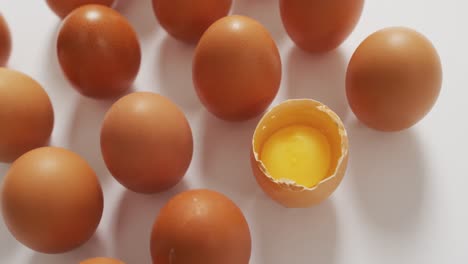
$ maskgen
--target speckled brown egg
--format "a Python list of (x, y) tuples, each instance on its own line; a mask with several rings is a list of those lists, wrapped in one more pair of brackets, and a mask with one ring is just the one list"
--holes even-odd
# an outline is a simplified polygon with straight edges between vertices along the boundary
[(65, 75), (78, 91), (86, 96), (96, 98), (106, 98), (119, 96), (130, 88), (139, 71), (141, 56), (140, 46), (136, 33), (128, 21), (122, 15), (110, 8), (100, 5), (85, 5), (74, 10), (63, 22), (60, 28), (57, 41), (57, 50), (59, 62)]
[(196, 91), (201, 101), (210, 112), (222, 119), (233, 121), (247, 120), (263, 112), (270, 104), (277, 94), (281, 80), (281, 61), (277, 47), (269, 32), (259, 22), (247, 17), (234, 15), (222, 18), (209, 27), (200, 40), (196, 49), (193, 62), (193, 79)]
[(13, 70), (4, 68), (0, 68), (0, 162), (11, 162), (29, 150), (46, 145), (49, 138), (52, 132), (54, 123), (54, 114), (52, 105), (48, 95), (39, 83), (30, 77), (20, 72)]
[(106, 258), (101, 257), (97, 258), (94, 258), (85, 260), (79, 263), (80, 264), (125, 264), (125, 263), (119, 260), (111, 258)]
[(193, 144), (191, 128), (184, 114), (173, 102), (158, 94), (147, 92), (138, 92), (127, 95), (116, 102), (106, 114), (101, 131), (101, 149), (104, 160), (112, 175), (123, 185), (132, 191), (144, 193), (152, 193), (167, 190), (176, 184), (182, 179), (190, 164), (193, 151)]
[(190, 190), (177, 195), (168, 202), (161, 210), (155, 222), (151, 236), (151, 251), (153, 263), (159, 264), (248, 264), (251, 252), (251, 238), (248, 224), (241, 210), (227, 197), (217, 192), (208, 190)]
[(285, 28), (288, 34), (295, 43), (302, 49), (311, 52), (324, 52), (332, 50), (338, 47), (349, 35), (353, 30), (360, 18), (365, 0), (280, 0), (280, 11), (282, 20)]
[(30, 151), (23, 155), (14, 162), (4, 178), (1, 190), (2, 214), (6, 225), (14, 237), (20, 242), (31, 249), (45, 253), (60, 253), (74, 249), (86, 242), (94, 233), (100, 221), (103, 209), (103, 194), (97, 177), (93, 170), (86, 161), (76, 154), (65, 149), (53, 147), (44, 147)]
[(402, 27), (392, 27), (375, 32), (363, 41), (355, 51), (350, 61), (347, 72), (346, 85), (347, 97), (351, 108), (357, 118), (371, 128), (383, 131), (397, 131), (411, 127), (419, 121), (431, 110), (439, 95), (442, 83), (442, 68), (438, 54), (431, 42), (421, 34), (411, 29)]
[(61, 18), (65, 17), (71, 12), (75, 9), (81, 6), (89, 4), (98, 4), (107, 6), (111, 6), (113, 4), (114, 0), (47, 0), (47, 3), (51, 10)]
[(153, 0), (153, 7), (156, 17), (163, 28), (172, 36), (185, 42), (192, 43), (197, 42), (208, 27), (217, 20), (227, 15), (230, 9), (233, 0)]
[(7, 23), (3, 15), (0, 12), (0, 67), (6, 65), (10, 56), (12, 43), (10, 31)]

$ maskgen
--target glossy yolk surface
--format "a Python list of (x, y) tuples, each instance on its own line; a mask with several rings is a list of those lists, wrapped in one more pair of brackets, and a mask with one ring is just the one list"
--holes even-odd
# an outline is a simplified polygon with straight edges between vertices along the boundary
[(281, 129), (277, 131), (266, 140), (260, 153), (260, 157), (270, 175), (276, 180), (285, 179), (291, 180), (302, 186), (313, 187), (326, 177), (331, 163), (331, 149), (327, 138), (318, 130), (309, 126), (301, 125), (293, 125)]

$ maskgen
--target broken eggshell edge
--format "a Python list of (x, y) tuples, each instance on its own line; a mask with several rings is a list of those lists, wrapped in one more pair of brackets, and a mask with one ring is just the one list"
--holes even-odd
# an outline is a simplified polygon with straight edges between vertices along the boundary
[[(292, 99), (284, 102), (274, 107), (263, 116), (256, 128), (253, 137), (250, 157), (252, 169), (257, 182), (266, 194), (274, 200), (284, 206), (290, 208), (303, 208), (310, 207), (319, 203), (328, 198), (336, 189), (342, 180), (347, 167), (349, 143), (347, 134), (344, 125), (338, 115), (325, 105), (317, 101), (310, 99)], [(298, 184), (291, 180), (285, 179), (275, 180), (268, 172), (260, 158), (259, 152), (264, 141), (272, 134), (283, 127), (303, 122), (302, 120), (306, 119), (308, 114), (315, 114), (316, 115), (313, 119), (322, 118), (324, 122), (328, 122), (336, 126), (337, 131), (340, 142), (339, 148), (340, 152), (334, 169), (331, 174), (316, 185), (310, 188)], [(273, 128), (268, 128), (268, 123), (275, 119), (279, 120), (278, 115), (282, 114), (283, 116), (287, 116), (284, 121), (277, 121)], [(264, 140), (260, 143), (256, 145), (256, 140)], [(300, 116), (298, 113), (304, 113)], [(310, 123), (321, 122), (315, 121)], [(287, 115), (293, 113), (293, 115)]]

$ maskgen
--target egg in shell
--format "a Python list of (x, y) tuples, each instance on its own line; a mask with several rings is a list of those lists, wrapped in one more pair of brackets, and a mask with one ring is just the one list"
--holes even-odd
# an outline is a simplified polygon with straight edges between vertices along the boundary
[(362, 12), (365, 0), (280, 0), (280, 12), (283, 24), (288, 34), (298, 47), (309, 52), (326, 52), (337, 48), (351, 33), (358, 22)]
[(235, 203), (221, 193), (204, 189), (184, 191), (171, 199), (160, 211), (152, 229), (150, 250), (154, 264), (248, 264), (251, 252), (251, 238), (248, 224), (242, 212)]
[(54, 114), (52, 105), (49, 96), (40, 84), (29, 76), (18, 71), (5, 68), (0, 68), (0, 162), (11, 162), (28, 151), (46, 145), (51, 135), (54, 124)]
[(346, 78), (346, 92), (349, 105), (358, 119), (369, 127), (382, 131), (398, 131), (409, 128), (414, 125), (426, 116), (435, 104), (439, 95), (442, 84), (442, 68), (439, 56), (434, 46), (425, 36), (412, 29), (403, 27), (393, 27), (380, 30), (367, 37), (358, 47), (351, 58), (348, 66)]
[(11, 36), (8, 24), (5, 19), (3, 15), (0, 12), (0, 67), (6, 65), (10, 56), (12, 43)]
[(47, 0), (47, 3), (51, 10), (61, 18), (64, 18), (71, 12), (75, 9), (81, 6), (89, 4), (96, 4), (108, 6), (111, 7), (114, 2), (114, 0)]
[(91, 238), (97, 228), (103, 212), (103, 193), (98, 179), (95, 173), (88, 163), (78, 155), (66, 149), (54, 147), (42, 147), (28, 152), (16, 160), (11, 166), (4, 178), (1, 188), (1, 199), (2, 215), (6, 225), (13, 236), (24, 245), (36, 251), (49, 254), (67, 252), (80, 246)]
[(207, 29), (200, 40), (196, 49), (193, 61), (193, 79), (196, 91), (201, 101), (209, 111), (219, 118), (230, 121), (240, 121), (249, 119), (263, 112), (270, 104), (277, 94), (281, 80), (282, 69), (280, 56), (276, 45), (270, 34), (265, 27), (255, 20), (244, 16), (234, 15), (219, 19)]
[(191, 128), (183, 112), (172, 101), (158, 94), (147, 92), (136, 92), (123, 97), (113, 104), (105, 116), (101, 131), (101, 149), (104, 160), (111, 174), (123, 185), (133, 191), (143, 193), (153, 193), (167, 190), (175, 185), (182, 179), (190, 164), (193, 152), (193, 142)]
[(339, 185), (346, 171), (348, 156), (348, 137), (342, 121), (331, 109), (319, 102), (309, 99), (295, 99), (286, 101), (274, 107), (265, 114), (259, 122), (254, 132), (251, 153), (251, 164), (254, 175), (258, 184), (269, 197), (286, 207), (309, 207), (317, 204), (330, 196)]
[(233, 0), (153, 0), (153, 9), (157, 19), (163, 28), (173, 37), (182, 41), (190, 43), (196, 43), (208, 27), (217, 20), (227, 15), (229, 11)]
[(71, 12), (63, 21), (58, 33), (57, 44), (57, 54), (60, 65), (66, 77), (81, 94), (94, 98), (113, 98), (121, 95), (131, 87), (139, 71), (141, 56), (140, 44), (136, 33), (126, 18), (116, 11), (108, 7), (100, 5), (84, 5)]

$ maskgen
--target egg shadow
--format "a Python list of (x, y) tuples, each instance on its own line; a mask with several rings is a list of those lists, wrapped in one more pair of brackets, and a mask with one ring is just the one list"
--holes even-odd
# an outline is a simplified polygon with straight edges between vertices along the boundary
[[(2, 219), (0, 219), (0, 256), (1, 260), (9, 259), (9, 258), (14, 256), (20, 247), (18, 243), (10, 233), (7, 228), (6, 225)], [(0, 205), (1, 203), (1, 197), (0, 199)], [(3, 172), (2, 175), (4, 175)]]
[(345, 79), (347, 62), (343, 53), (339, 48), (327, 53), (321, 54), (311, 54), (303, 51), (294, 45), (289, 52), (287, 62), (287, 74), (286, 78), (287, 88), (287, 94), (289, 98), (307, 98), (316, 100), (322, 102), (328, 106), (343, 119), (349, 111), (345, 90)]
[(118, 0), (114, 5), (114, 9), (116, 10), (128, 19), (137, 33), (139, 37), (144, 38), (151, 34), (155, 34), (158, 27), (158, 23), (153, 11), (152, 1), (148, 0), (144, 1), (138, 0)]
[(61, 68), (58, 60), (57, 51), (56, 47), (58, 34), (61, 24), (62, 23), (57, 23), (54, 28), (50, 34), (49, 44), (47, 50), (45, 50), (43, 58), (43, 66), (40, 72), (40, 77), (44, 76), (43, 82), (44, 80), (43, 86), (49, 93), (51, 97), (52, 101), (56, 101), (60, 99), (65, 100), (72, 95), (77, 93), (73, 89), (71, 85), (66, 78)]
[(135, 193), (127, 190), (123, 193), (115, 218), (116, 222), (114, 226), (114, 251), (117, 258), (127, 263), (151, 264), (150, 245), (150, 240), (153, 224), (161, 208), (175, 195), (188, 189), (185, 182), (181, 180), (176, 186), (165, 192), (152, 195), (147, 195)]
[(266, 0), (237, 0), (233, 1), (232, 14), (238, 15), (242, 15), (247, 16), (253, 18), (258, 21), (267, 28), (270, 33), (275, 41), (279, 43), (284, 40), (287, 35), (282, 23), (278, 1)]
[(105, 256), (106, 254), (104, 243), (96, 233), (90, 240), (80, 247), (69, 252), (61, 254), (45, 254), (33, 252), (28, 263), (31, 264), (52, 264), (75, 263), (79, 263), (83, 260), (99, 256)]
[(257, 185), (250, 167), (250, 152), (253, 132), (261, 116), (242, 122), (227, 122), (219, 119), (207, 112), (206, 111), (202, 117), (202, 147), (200, 151), (201, 166), (201, 179), (205, 187), (218, 191), (234, 199), (240, 198), (250, 200), (258, 190)]
[(10, 165), (9, 163), (4, 163), (0, 162), (0, 179), (1, 181), (6, 174), (9, 169)]
[(102, 182), (106, 181), (111, 178), (107, 176), (109, 173), (108, 171), (101, 154), (100, 141), (100, 133), (105, 114), (112, 104), (112, 101), (100, 101), (84, 97), (79, 97), (72, 119), (71, 127), (69, 131), (68, 144), (70, 149), (83, 157), (92, 167)]
[(424, 154), (414, 131), (410, 129), (405, 131), (393, 133), (386, 133), (375, 131), (364, 126), (356, 120), (348, 125), (350, 143), (350, 161), (348, 169), (349, 179), (353, 182), (354, 192), (360, 207), (370, 224), (379, 230), (395, 235), (403, 235), (409, 233), (421, 218), (421, 210), (425, 194), (425, 183)]
[(196, 94), (192, 79), (192, 63), (195, 46), (186, 44), (167, 35), (162, 42), (159, 54), (158, 64), (156, 67), (159, 71), (158, 76), (158, 80), (161, 86), (160, 91), (162, 95), (166, 96), (172, 100), (186, 111), (193, 111), (201, 108), (201, 104)]
[(339, 236), (338, 232), (335, 208), (332, 200), (328, 200), (312, 208), (297, 209), (285, 208), (274, 202), (265, 195), (263, 195), (256, 200), (255, 206), (253, 226), (257, 241), (253, 238), (254, 249), (257, 249), (263, 263), (274, 264), (283, 264), (287, 263), (302, 264), (316, 263), (327, 264), (331, 264), (336, 262), (336, 251)]

